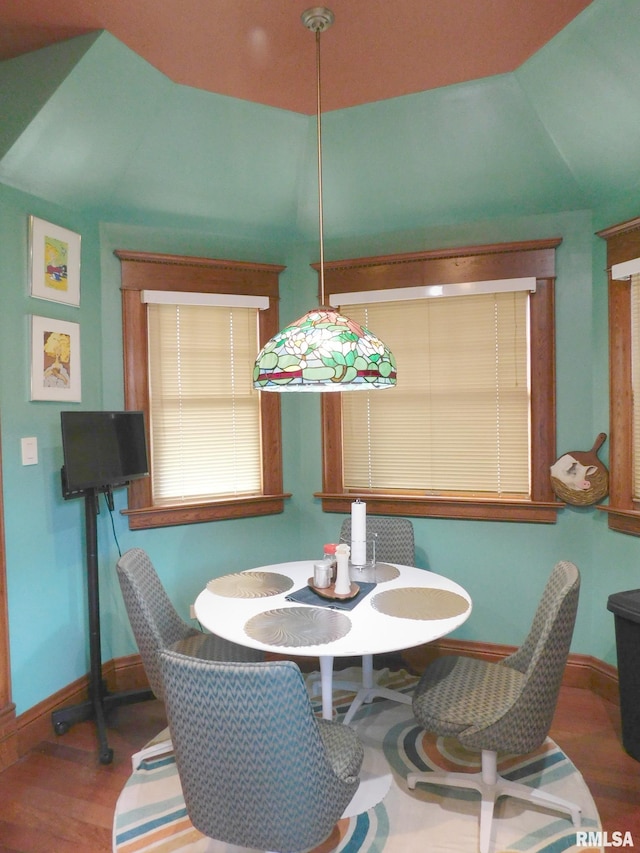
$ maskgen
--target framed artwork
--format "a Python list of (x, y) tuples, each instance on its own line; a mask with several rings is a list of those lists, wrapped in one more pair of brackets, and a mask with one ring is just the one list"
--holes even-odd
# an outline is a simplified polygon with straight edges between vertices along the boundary
[(31, 315), (31, 400), (41, 400), (75, 402), (81, 402), (80, 324)]
[(76, 233), (31, 215), (29, 223), (30, 296), (76, 306), (80, 305), (80, 254), (81, 236)]

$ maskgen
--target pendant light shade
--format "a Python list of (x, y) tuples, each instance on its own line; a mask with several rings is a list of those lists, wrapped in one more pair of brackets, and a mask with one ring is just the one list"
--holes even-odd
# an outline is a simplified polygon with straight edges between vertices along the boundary
[(381, 389), (393, 387), (396, 383), (396, 364), (393, 355), (381, 340), (364, 327), (337, 312), (334, 308), (325, 306), (322, 162), (320, 45), (320, 33), (333, 24), (334, 14), (324, 7), (313, 7), (302, 13), (302, 22), (316, 36), (317, 132), (320, 263), (319, 267), (321, 306), (313, 309), (270, 339), (258, 355), (254, 368), (253, 384), (256, 389), (267, 391), (337, 391)]
[(323, 306), (312, 310), (271, 338), (258, 356), (254, 370), (254, 387), (269, 391), (323, 391), (366, 390), (388, 388), (396, 384), (396, 366), (394, 357), (387, 347), (371, 332), (331, 308)]

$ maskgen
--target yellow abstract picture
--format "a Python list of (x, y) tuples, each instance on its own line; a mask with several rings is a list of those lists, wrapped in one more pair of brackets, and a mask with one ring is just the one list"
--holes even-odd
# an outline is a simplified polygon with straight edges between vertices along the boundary
[(29, 221), (30, 274), (30, 295), (37, 298), (79, 306), (80, 302), (80, 256), (81, 238), (79, 234), (31, 215)]
[(43, 271), (45, 284), (45, 287), (49, 287), (59, 291), (67, 292), (68, 288), (68, 260), (69, 246), (67, 242), (49, 236), (45, 236), (44, 257), (44, 267)]

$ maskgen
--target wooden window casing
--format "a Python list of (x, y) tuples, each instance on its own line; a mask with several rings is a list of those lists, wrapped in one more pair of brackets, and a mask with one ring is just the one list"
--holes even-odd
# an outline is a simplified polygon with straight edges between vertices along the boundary
[(609, 390), (610, 398), (609, 449), (609, 505), (601, 505), (596, 508), (607, 513), (609, 529), (640, 537), (640, 502), (634, 499), (632, 357), (631, 312), (631, 280), (616, 280), (611, 277), (611, 266), (640, 257), (640, 218), (636, 218), (597, 232), (599, 236), (606, 240), (607, 254), (609, 318)]
[[(141, 290), (181, 292), (232, 293), (269, 297), (269, 307), (259, 313), (259, 338), (261, 346), (278, 331), (279, 273), (285, 268), (280, 266), (191, 257), (116, 250), (122, 269), (122, 302), (125, 408), (144, 411), (149, 429), (148, 336), (146, 305), (141, 301)], [(262, 494), (255, 496), (229, 497), (185, 505), (153, 505), (150, 477), (136, 480), (129, 485), (128, 517), (130, 529), (167, 526), (282, 513), (287, 495), (283, 493), (281, 416), (279, 394), (261, 394)]]
[(394, 256), (386, 256), (324, 263), (325, 292), (331, 296), (349, 292), (526, 277), (536, 277), (536, 291), (530, 299), (531, 441), (531, 493), (528, 499), (497, 498), (455, 495), (385, 494), (369, 491), (352, 492), (345, 490), (342, 479), (342, 420), (340, 394), (322, 394), (323, 466), (323, 490), (317, 494), (325, 511), (346, 513), (356, 496), (366, 500), (368, 511), (375, 514), (548, 523), (554, 523), (563, 504), (557, 501), (551, 487), (549, 470), (556, 456), (555, 359), (555, 313), (554, 309), (555, 251), (561, 239), (546, 240), (463, 248)]

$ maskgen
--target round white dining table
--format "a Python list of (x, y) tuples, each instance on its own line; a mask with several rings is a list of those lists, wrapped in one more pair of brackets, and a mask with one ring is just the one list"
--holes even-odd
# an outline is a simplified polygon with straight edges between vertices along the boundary
[[(362, 703), (370, 701), (375, 695), (410, 703), (406, 694), (377, 687), (374, 682), (371, 663), (373, 654), (395, 652), (424, 644), (450, 633), (469, 617), (472, 607), (470, 596), (460, 585), (441, 575), (415, 567), (392, 564), (377, 564), (375, 576), (369, 573), (366, 580), (375, 580), (375, 586), (349, 610), (340, 610), (341, 601), (332, 601), (310, 591), (308, 584), (313, 575), (313, 560), (274, 564), (214, 578), (197, 597), (194, 607), (196, 617), (203, 627), (222, 637), (245, 646), (283, 655), (318, 657), (320, 662), (323, 718), (332, 718), (333, 664), (335, 657), (363, 656), (363, 681), (344, 720), (348, 723)], [(288, 597), (299, 591), (314, 603), (300, 603)], [(352, 579), (358, 583), (358, 569)]]

